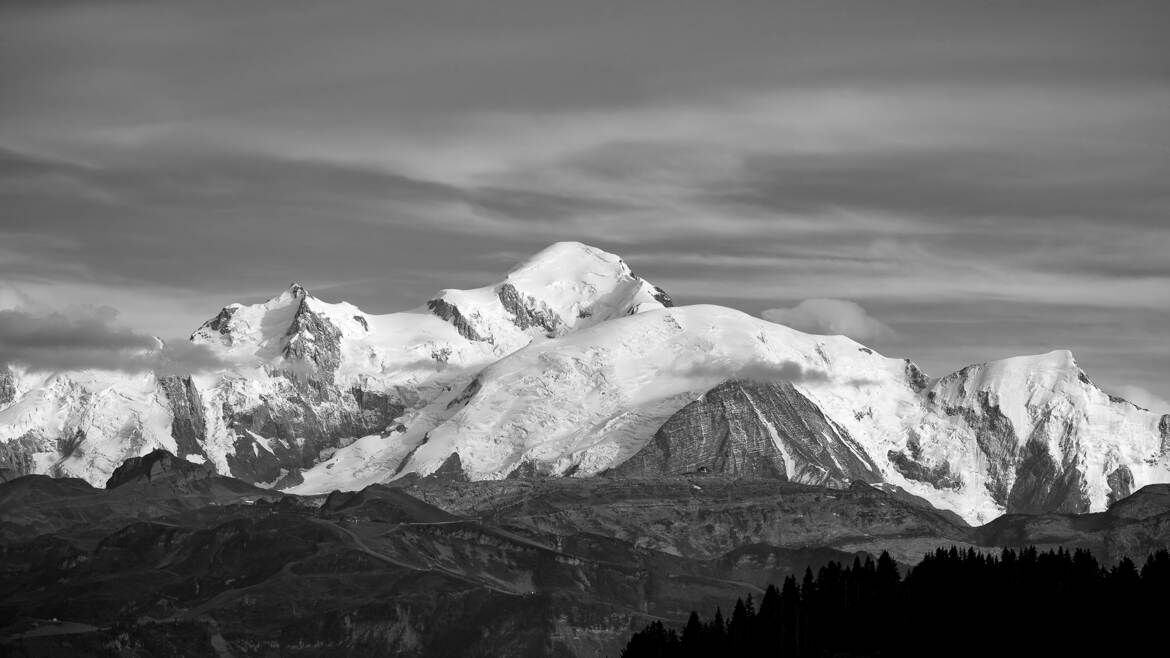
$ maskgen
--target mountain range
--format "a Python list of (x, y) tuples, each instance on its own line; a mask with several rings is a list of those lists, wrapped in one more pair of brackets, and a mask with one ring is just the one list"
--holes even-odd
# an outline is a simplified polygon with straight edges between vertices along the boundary
[(78, 479), (102, 487), (124, 461), (159, 449), (249, 484), (302, 496), (415, 478), (451, 482), (555, 477), (636, 479), (693, 474), (775, 480), (843, 490), (858, 482), (927, 502), (977, 525), (1009, 513), (1097, 513), (1149, 483), (1170, 482), (1170, 415), (1157, 415), (1096, 387), (1068, 350), (973, 365), (935, 379), (907, 359), (889, 358), (844, 336), (811, 335), (718, 305), (676, 306), (665, 291), (633, 273), (621, 257), (571, 241), (554, 244), (521, 264), (495, 284), (472, 290), (444, 290), (411, 311), (375, 316), (345, 302), (327, 303), (296, 284), (262, 304), (230, 304), (192, 333), (190, 340), (215, 355), (217, 366), (190, 373), (125, 372), (112, 370), (38, 371), (15, 364), (0, 367), (0, 468), (7, 478), (37, 473)]

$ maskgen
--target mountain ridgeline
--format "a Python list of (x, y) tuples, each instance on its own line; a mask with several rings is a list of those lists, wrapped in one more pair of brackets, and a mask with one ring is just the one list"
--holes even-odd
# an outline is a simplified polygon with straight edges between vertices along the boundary
[(344, 302), (325, 302), (297, 284), (261, 304), (230, 304), (193, 332), (189, 340), (216, 355), (223, 365), (197, 372), (162, 375), (88, 370), (44, 372), (12, 363), (0, 368), (0, 472), (75, 477), (100, 486), (123, 460), (161, 449), (249, 483), (298, 495), (356, 489), (414, 475), (476, 480), (553, 476), (651, 477), (703, 472), (844, 487), (855, 481), (889, 485), (978, 524), (1014, 512), (1096, 512), (1148, 484), (1170, 481), (1170, 416), (1160, 416), (1102, 392), (1065, 350), (975, 365), (934, 380), (908, 360), (887, 358), (845, 337), (810, 335), (720, 306), (675, 306), (669, 293), (633, 273), (617, 255), (578, 243), (557, 243), (522, 263), (494, 285), (468, 290), (443, 290), (412, 311), (375, 315)]

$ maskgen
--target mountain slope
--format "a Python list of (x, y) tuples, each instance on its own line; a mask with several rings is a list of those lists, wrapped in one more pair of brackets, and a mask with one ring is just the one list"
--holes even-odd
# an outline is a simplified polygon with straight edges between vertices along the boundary
[(226, 364), (221, 369), (184, 377), (99, 371), (45, 373), (5, 368), (0, 384), (0, 463), (18, 473), (41, 473), (80, 477), (100, 485), (123, 459), (161, 448), (256, 483), (297, 482), (299, 471), (359, 437), (386, 437), (418, 428), (419, 435), (443, 416), (447, 399), (466, 385), (476, 371), (531, 341), (559, 335), (609, 319), (671, 304), (667, 293), (634, 275), (619, 257), (579, 243), (557, 243), (517, 267), (498, 285), (468, 291), (446, 290), (415, 311), (370, 315), (347, 303), (326, 303), (296, 284), (262, 304), (230, 304), (196, 330), (190, 340), (213, 350)]
[(1099, 510), (1140, 486), (1169, 479), (1164, 419), (1098, 390), (1065, 351), (974, 366), (933, 382), (909, 361), (886, 358), (846, 338), (808, 335), (719, 306), (666, 308), (608, 322), (557, 340), (533, 344), (484, 369), (454, 402), (453, 413), (404, 452), (367, 452), (368, 445), (346, 450), (306, 473), (300, 492), (327, 491), (340, 482), (370, 483), (414, 472), (427, 476), (456, 458), (466, 478), (490, 479), (521, 475), (674, 474), (698, 470), (779, 477), (816, 483), (889, 482), (979, 524), (1006, 512)]
[(603, 323), (554, 341), (536, 343), (514, 353), (485, 369), (460, 397), (460, 407), (410, 454), (400, 471), (430, 474), (457, 452), (468, 475), (475, 479), (504, 478), (521, 467), (552, 474), (595, 474), (619, 464), (637, 452), (668, 418), (711, 388), (729, 378), (745, 374), (782, 380), (790, 376), (809, 380), (800, 384), (823, 391), (852, 389), (847, 404), (883, 395), (874, 384), (900, 385), (904, 363), (879, 357), (846, 338), (811, 336), (719, 306), (693, 306), (656, 310)]
[(880, 481), (879, 469), (845, 430), (826, 418), (819, 408), (788, 382), (760, 382), (729, 381), (712, 389), (668, 419), (644, 448), (614, 469), (614, 474), (648, 476), (700, 472), (747, 476), (771, 476), (802, 483), (844, 485), (853, 480)]
[(190, 337), (219, 356), (223, 367), (186, 376), (96, 371), (37, 373), (16, 366), (0, 369), (0, 469), (9, 474), (42, 473), (78, 477), (101, 486), (121, 461), (159, 448), (251, 483), (301, 493), (351, 490), (411, 475), (480, 479), (539, 476), (674, 474), (702, 470), (843, 486), (852, 480), (889, 484), (979, 524), (1006, 512), (1099, 510), (1146, 484), (1170, 481), (1170, 416), (1158, 416), (1100, 391), (1065, 351), (976, 365), (934, 381), (908, 360), (891, 359), (842, 336), (812, 336), (719, 306), (674, 307), (665, 292), (635, 275), (618, 256), (578, 243), (557, 243), (517, 267), (496, 285), (469, 290), (444, 290), (413, 311), (374, 316), (344, 302), (325, 303), (297, 284), (261, 304), (227, 306)]

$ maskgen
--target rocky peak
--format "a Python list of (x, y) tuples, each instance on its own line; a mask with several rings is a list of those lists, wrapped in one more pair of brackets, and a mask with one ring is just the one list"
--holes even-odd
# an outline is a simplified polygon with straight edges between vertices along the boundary
[(286, 339), (282, 352), (283, 358), (310, 366), (315, 373), (328, 381), (332, 381), (340, 362), (341, 331), (323, 314), (314, 311), (307, 295), (300, 289), (300, 301), (285, 334)]
[(191, 334), (190, 340), (197, 341), (204, 338), (216, 335), (222, 336), (224, 340), (230, 344), (231, 331), (230, 328), (231, 321), (236, 312), (242, 307), (238, 304), (232, 304), (225, 307), (214, 317), (205, 322)]
[(998, 408), (1011, 419), (1017, 431), (1025, 435), (1037, 414), (1034, 410), (1042, 409), (1054, 400), (1064, 399), (1071, 395), (1078, 399), (1083, 399), (1086, 388), (1097, 389), (1081, 369), (1069, 350), (1057, 350), (1044, 354), (1014, 357), (968, 366), (937, 381), (927, 392), (928, 399), (941, 404), (945, 409), (981, 409), (990, 405)]
[(205, 323), (191, 335), (191, 341), (214, 345), (219, 344), (232, 350), (254, 349), (265, 357), (280, 356), (287, 358), (303, 351), (303, 346), (295, 346), (289, 350), (289, 339), (300, 333), (328, 321), (321, 318), (314, 318), (314, 305), (324, 305), (299, 284), (293, 281), (284, 291), (262, 303), (249, 305), (234, 303), (225, 307), (213, 318)]
[(298, 299), (303, 299), (304, 297), (311, 296), (307, 289), (297, 282), (292, 282), (283, 294)]

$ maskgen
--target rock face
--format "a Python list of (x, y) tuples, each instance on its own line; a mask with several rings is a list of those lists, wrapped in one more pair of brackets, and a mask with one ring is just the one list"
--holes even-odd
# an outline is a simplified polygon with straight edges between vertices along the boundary
[(13, 373), (7, 365), (0, 367), (0, 408), (12, 402), (16, 398), (15, 378)]
[(490, 338), (480, 335), (470, 321), (465, 317), (457, 306), (441, 298), (437, 298), (427, 301), (427, 307), (438, 317), (452, 324), (461, 336), (468, 340), (480, 342), (492, 342)]
[(907, 450), (887, 450), (887, 458), (891, 466), (906, 479), (929, 484), (937, 489), (957, 490), (963, 486), (962, 478), (959, 474), (952, 472), (950, 463), (945, 460), (930, 466), (919, 461), (922, 457), (922, 450), (918, 441), (912, 436), (907, 443)]
[(566, 327), (561, 318), (535, 300), (525, 296), (516, 289), (515, 285), (509, 282), (501, 285), (497, 288), (497, 296), (506, 311), (511, 315), (516, 326), (522, 329), (540, 328), (550, 337), (563, 333)]
[[(1009, 513), (1032, 513), (1044, 511), (1083, 512), (1099, 508), (1132, 492), (1139, 477), (1144, 485), (1153, 464), (1159, 473), (1165, 470), (1165, 458), (1156, 447), (1153, 414), (1106, 394), (1094, 385), (1066, 350), (1033, 357), (1021, 357), (965, 368), (936, 382), (927, 392), (928, 399), (946, 414), (969, 427), (979, 454), (986, 465), (983, 485), (996, 503)], [(1123, 454), (1138, 447), (1144, 459), (1126, 462)]]
[(197, 455), (207, 458), (203, 446), (207, 436), (207, 431), (201, 396), (192, 378), (173, 375), (159, 378), (159, 385), (169, 402), (172, 415), (172, 429), (171, 434), (176, 443), (178, 456)]
[(879, 469), (845, 430), (824, 416), (820, 409), (790, 383), (761, 383), (746, 381), (729, 381), (707, 392), (698, 400), (689, 404), (668, 419), (644, 448), (614, 470), (615, 474), (643, 476), (704, 472), (749, 477), (772, 477), (809, 484), (847, 484), (850, 480), (880, 481)]
[(1075, 513), (1089, 512), (1090, 502), (1087, 495), (1082, 471), (1076, 467), (1076, 461), (1065, 464), (1060, 463), (1049, 453), (1046, 443), (1032, 441), (1024, 445), (1018, 457), (1014, 480), (1005, 505), (1009, 513), (1037, 513), (1049, 511)]
[(1131, 495), (1134, 489), (1134, 480), (1133, 475), (1129, 468), (1123, 465), (1119, 467), (1110, 474), (1107, 479), (1110, 489), (1108, 501), (1110, 508), (1118, 501)]
[[(992, 400), (989, 392), (981, 391), (976, 394), (973, 404), (951, 407), (943, 404), (943, 411), (949, 416), (959, 416), (973, 431), (976, 443), (987, 464), (988, 481), (985, 485), (996, 504), (1007, 505), (1009, 485), (1013, 478), (1018, 455), (1019, 440), (1012, 423)], [(943, 380), (939, 386), (945, 386), (951, 380), (962, 380), (970, 370), (978, 367), (971, 366)], [(928, 394), (928, 398), (934, 403), (937, 398)]]
[(1170, 454), (1170, 414), (1162, 415), (1159, 425), (1159, 432), (1161, 439), (1161, 453), (1164, 455)]
[(57, 441), (46, 437), (35, 431), (31, 430), (20, 436), (0, 444), (0, 468), (8, 469), (18, 476), (26, 475), (36, 472), (36, 465), (35, 454), (57, 453)]
[(307, 374), (309, 379), (332, 384), (341, 359), (341, 331), (322, 315), (313, 311), (303, 290), (300, 295), (301, 300), (285, 335), (286, 339), (282, 354), (286, 361), (309, 369), (308, 373), (294, 372), (294, 376), (303, 376)]
[(244, 408), (224, 408), (223, 415), (230, 435), (234, 437), (233, 452), (226, 456), (232, 475), (248, 481), (273, 483), (289, 472), (313, 465), (325, 451), (338, 448), (353, 438), (387, 433), (393, 429), (394, 422), (405, 410), (405, 406), (389, 393), (353, 388), (347, 391), (294, 376), (277, 382), (277, 395), (267, 396), (257, 405)]

